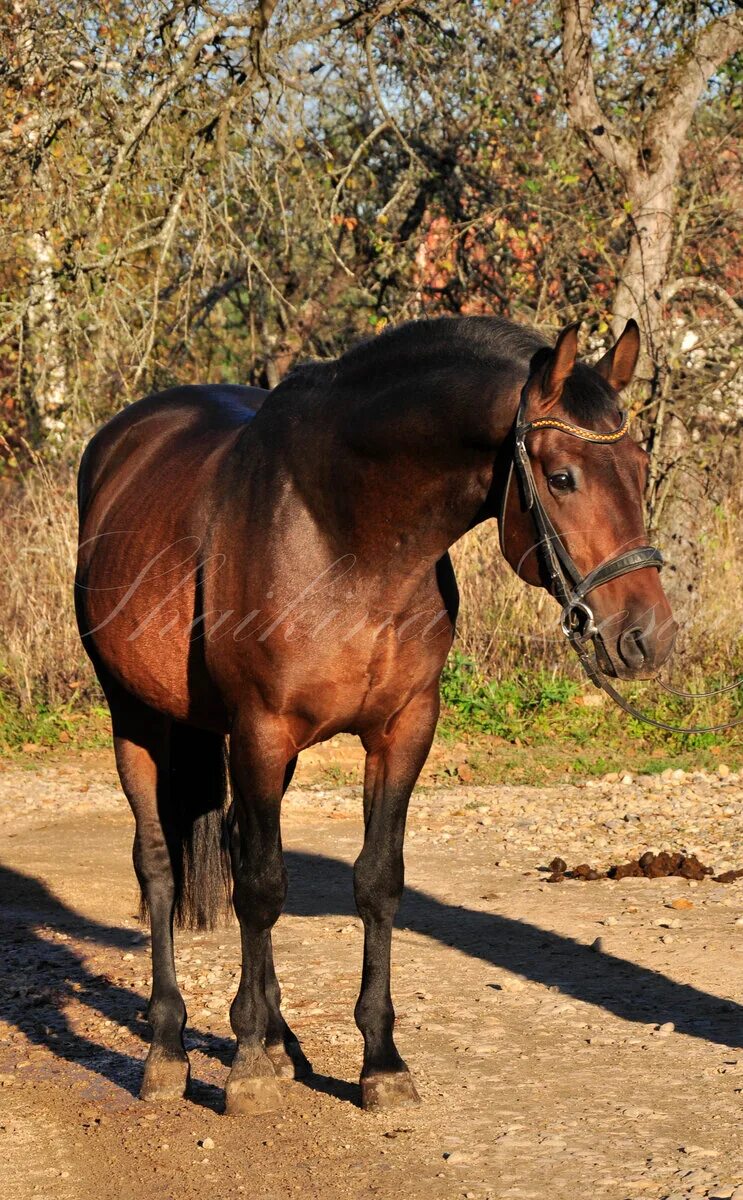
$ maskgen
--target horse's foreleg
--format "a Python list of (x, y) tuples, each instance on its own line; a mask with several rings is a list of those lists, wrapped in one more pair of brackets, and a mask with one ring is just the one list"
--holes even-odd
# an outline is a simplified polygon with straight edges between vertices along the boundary
[(431, 744), (439, 709), (438, 688), (416, 697), (399, 715), (391, 731), (368, 746), (364, 788), (365, 835), (363, 849), (354, 867), (354, 888), (357, 907), (365, 928), (362, 985), (355, 1012), (356, 1022), (364, 1038), (364, 1057), (361, 1078), (363, 1108), (374, 1109), (417, 1102), (418, 1097), (409, 1072), (394, 1043), (393, 1032), (395, 1015), (390, 992), (391, 946), (392, 925), (404, 884), (403, 842), (408, 801)]
[(162, 791), (168, 787), (168, 722), (134, 700), (111, 701), (116, 761), (123, 788), (135, 815), (136, 827), (133, 856), (135, 869), (150, 918), (152, 948), (152, 990), (147, 1012), (153, 1035), (140, 1092), (142, 1098), (148, 1100), (169, 1100), (182, 1097), (188, 1087), (189, 1063), (183, 1042), (186, 1009), (177, 983), (174, 958), (173, 927), (175, 888), (171, 855), (163, 822), (169, 804)]
[(277, 1076), (281, 1078), (305, 1078), (312, 1073), (311, 1065), (304, 1053), (298, 1040), (281, 1013), (281, 993), (274, 965), (271, 940), (269, 935), (266, 964), (266, 982), (265, 991), (268, 1008), (268, 1021), (266, 1039), (266, 1052), (272, 1063)]
[(271, 731), (251, 725), (250, 719), (236, 721), (230, 740), (230, 765), (234, 794), (236, 825), (233, 838), (234, 905), (241, 927), (242, 969), (238, 991), (231, 1007), (231, 1024), (237, 1039), (237, 1048), (226, 1086), (226, 1111), (231, 1114), (267, 1112), (279, 1105), (280, 1095), (273, 1063), (266, 1050), (271, 1028), (271, 1008), (267, 994), (267, 984), (272, 992), (271, 930), (283, 908), (287, 883), (280, 838), (280, 807), (286, 770), (291, 753), (288, 747), (282, 751), (282, 737), (270, 737)]

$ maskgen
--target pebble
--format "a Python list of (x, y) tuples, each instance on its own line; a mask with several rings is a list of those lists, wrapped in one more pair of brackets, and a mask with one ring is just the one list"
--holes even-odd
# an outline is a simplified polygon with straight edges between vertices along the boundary
[(207, 1137), (198, 1141), (199, 1147), (205, 1150), (213, 1150), (215, 1147), (215, 1143), (211, 1137)]
[(592, 950), (598, 953), (603, 953), (605, 948), (604, 939), (600, 937), (595, 938), (590, 947)]
[(692, 1187), (709, 1184), (713, 1178), (713, 1174), (708, 1168), (694, 1168), (683, 1174), (682, 1178), (683, 1182), (686, 1187)]
[(708, 1200), (731, 1200), (735, 1190), (737, 1190), (734, 1184), (721, 1184), (713, 1187), (707, 1192)]
[(471, 1163), (474, 1160), (472, 1155), (459, 1150), (454, 1150), (449, 1152), (445, 1152), (443, 1156), (448, 1166)]
[(657, 1027), (656, 1033), (660, 1036), (667, 1036), (675, 1031), (675, 1026), (673, 1022), (665, 1022)]

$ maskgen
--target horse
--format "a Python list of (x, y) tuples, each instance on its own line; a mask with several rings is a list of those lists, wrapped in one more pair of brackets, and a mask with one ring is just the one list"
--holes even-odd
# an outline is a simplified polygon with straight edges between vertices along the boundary
[[(403, 840), (409, 799), (432, 742), (439, 712), (439, 679), (454, 636), (459, 597), (448, 548), (487, 518), (501, 520), (503, 555), (526, 583), (555, 590), (534, 530), (523, 487), (509, 486), (516, 412), (526, 415), (531, 486), (559, 541), (583, 575), (642, 544), (646, 454), (632, 438), (618, 435), (619, 393), (631, 381), (641, 342), (633, 321), (595, 366), (578, 360), (577, 325), (566, 327), (552, 343), (533, 330), (496, 317), (451, 317), (408, 322), (355, 346), (336, 359), (297, 366), (271, 391), (231, 385), (178, 386), (126, 406), (95, 434), (83, 453), (79, 473), (79, 553), (74, 592), (80, 633), (110, 708), (117, 770), (135, 819), (133, 861), (151, 928), (152, 988), (147, 1012), (152, 1034), (140, 1094), (147, 1101), (169, 1101), (187, 1094), (190, 1066), (183, 1039), (186, 1012), (175, 974), (173, 926), (210, 927), (232, 900), (241, 930), (242, 975), (229, 1014), (237, 1045), (225, 1089), (225, 1112), (255, 1114), (281, 1106), (281, 1078), (301, 1078), (312, 1069), (283, 1014), (270, 937), (288, 892), (280, 832), (281, 802), (302, 750), (343, 731), (359, 736), (365, 750), (363, 846), (354, 866), (354, 894), (364, 931), (362, 978), (354, 1017), (363, 1038), (361, 1104), (372, 1111), (419, 1101), (413, 1079), (395, 1044), (390, 977), (392, 926), (404, 883)], [(650, 678), (670, 654), (676, 627), (654, 563), (641, 561), (592, 584), (591, 627), (603, 671), (615, 678)]]

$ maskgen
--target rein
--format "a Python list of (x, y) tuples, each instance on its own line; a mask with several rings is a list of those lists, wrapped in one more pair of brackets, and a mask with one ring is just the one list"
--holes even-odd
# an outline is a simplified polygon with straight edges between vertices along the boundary
[[(513, 431), (514, 445), (507, 481), (502, 495), (499, 519), (500, 550), (505, 554), (505, 526), (508, 499), (514, 474), (518, 477), (524, 504), (531, 513), (549, 580), (549, 590), (562, 606), (560, 626), (592, 683), (606, 693), (618, 706), (635, 718), (669, 732), (690, 734), (721, 731), (743, 723), (743, 719), (711, 726), (677, 727), (644, 714), (627, 701), (613, 686), (600, 668), (596, 652), (596, 638), (599, 634), (592, 609), (586, 598), (591, 591), (605, 583), (631, 572), (650, 566), (660, 570), (665, 562), (658, 548), (644, 546), (616, 555), (582, 576), (554, 526), (539, 497), (525, 441), (527, 435), (534, 429), (553, 428), (583, 440), (598, 444), (615, 444), (627, 434), (629, 421), (626, 413), (616, 430), (606, 433), (590, 430), (561, 419), (548, 417), (526, 421), (527, 385), (522, 391)], [(733, 690), (739, 685), (732, 684), (718, 692)]]

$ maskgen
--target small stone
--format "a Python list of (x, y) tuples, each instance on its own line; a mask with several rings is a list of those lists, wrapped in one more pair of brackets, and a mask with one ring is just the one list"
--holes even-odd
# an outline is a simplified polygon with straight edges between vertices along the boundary
[(604, 953), (604, 939), (599, 936), (592, 942), (590, 948), (597, 953)]
[(495, 985), (496, 989), (504, 992), (513, 993), (524, 991), (526, 985), (524, 981), (514, 976), (506, 976)]
[(718, 777), (723, 778), (728, 777), (731, 773), (730, 767), (725, 764), (720, 764), (717, 768), (717, 773)]
[(682, 1175), (684, 1186), (688, 1188), (706, 1186), (713, 1180), (713, 1174), (708, 1168), (693, 1168)]
[(215, 1147), (215, 1143), (211, 1137), (207, 1137), (198, 1141), (198, 1146), (205, 1150), (213, 1150)]
[(734, 1184), (721, 1184), (713, 1187), (707, 1192), (708, 1200), (731, 1200), (735, 1190), (737, 1190)]
[(449, 1152), (445, 1152), (443, 1156), (448, 1166), (471, 1163), (472, 1159), (471, 1155), (459, 1150), (453, 1150)]
[(671, 901), (668, 906), (676, 910), (690, 910), (694, 908), (694, 903), (690, 900), (684, 897), (680, 897)]
[(669, 1035), (675, 1031), (675, 1026), (673, 1022), (665, 1022), (657, 1027), (657, 1034), (664, 1037)]

